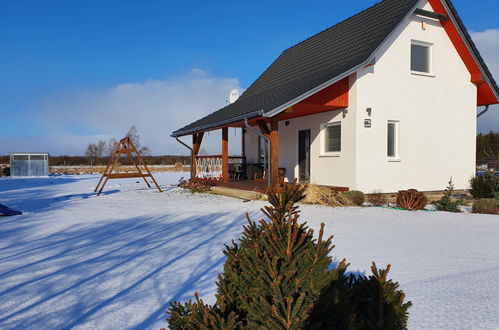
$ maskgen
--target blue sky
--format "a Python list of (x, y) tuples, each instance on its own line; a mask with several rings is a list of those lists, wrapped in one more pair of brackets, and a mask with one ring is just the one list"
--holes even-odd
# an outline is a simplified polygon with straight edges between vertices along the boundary
[[(161, 107), (163, 100), (153, 92), (169, 95), (181, 113), (172, 109), (168, 115), (176, 125), (184, 124), (198, 115), (223, 105), (225, 96), (231, 88), (244, 89), (286, 48), (374, 4), (374, 0), (309, 2), (299, 1), (258, 1), (240, 2), (218, 1), (116, 1), (21, 0), (0, 2), (0, 115), (1, 119), (0, 140), (4, 140), (0, 153), (29, 148), (45, 149), (55, 154), (82, 154), (85, 144), (100, 138), (123, 135), (133, 122), (134, 113), (151, 116), (150, 121), (155, 121), (157, 112), (146, 110), (152, 106)], [(476, 32), (499, 30), (499, 0), (453, 0), (469, 30)], [(146, 144), (150, 144), (155, 154), (176, 153), (182, 150), (170, 141), (168, 124), (163, 131), (141, 119), (136, 123)], [(115, 117), (105, 116), (105, 105), (116, 106), (116, 97), (127, 93), (127, 99), (118, 102), (122, 108)], [(191, 100), (190, 108), (182, 107), (182, 100), (177, 94), (182, 95)], [(206, 87), (211, 99), (197, 89)], [(489, 130), (486, 119), (479, 129)], [(483, 34), (483, 44), (487, 45), (489, 34)], [(130, 94), (141, 95), (138, 99), (129, 100)], [(492, 58), (499, 64), (499, 55), (487, 55)], [(99, 113), (90, 108), (98, 103)], [(199, 105), (203, 96), (207, 99), (206, 104)], [(499, 111), (494, 111), (493, 117), (499, 116)], [(195, 107), (203, 108), (189, 113)], [(136, 103), (133, 108), (127, 103)]]

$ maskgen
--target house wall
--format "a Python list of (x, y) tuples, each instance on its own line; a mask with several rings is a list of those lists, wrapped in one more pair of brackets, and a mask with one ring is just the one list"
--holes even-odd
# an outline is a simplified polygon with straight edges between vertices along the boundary
[[(288, 127), (284, 121), (279, 123), (279, 166), (286, 168), (289, 181), (298, 176), (298, 130), (311, 129), (311, 182), (334, 186), (343, 186), (367, 192), (379, 189), (385, 192), (395, 192), (402, 189), (414, 188), (423, 191), (444, 190), (451, 175), (456, 189), (464, 189), (475, 170), (475, 153), (477, 88), (471, 81), (471, 76), (441, 25), (438, 21), (413, 16), (393, 33), (376, 54), (375, 65), (365, 68), (350, 77), (349, 105), (347, 114), (343, 115), (342, 111), (332, 111), (289, 120)], [(433, 76), (413, 75), (410, 70), (411, 39), (433, 43)], [(321, 128), (323, 123), (342, 121), (342, 151), (335, 155), (325, 155), (320, 151), (323, 146)], [(391, 119), (399, 122), (399, 158), (393, 161), (387, 157), (387, 123)], [(249, 131), (246, 137), (246, 150), (249, 162), (257, 162), (257, 137)], [(364, 127), (364, 119), (371, 119), (371, 128)], [(433, 10), (427, 2), (423, 2), (422, 9)], [(372, 108), (372, 115), (368, 116), (366, 108)], [(426, 30), (421, 29), (423, 20), (426, 24)]]
[[(414, 16), (402, 26), (378, 52), (375, 66), (358, 71), (357, 90), (357, 154), (356, 181), (355, 188), (367, 192), (377, 189), (381, 189), (386, 192), (394, 192), (401, 189), (414, 188), (425, 191), (444, 190), (451, 175), (456, 188), (461, 189), (466, 188), (469, 179), (475, 172), (475, 156), (477, 88), (471, 81), (471, 76), (441, 25), (438, 21)], [(433, 43), (433, 76), (413, 75), (410, 70), (410, 60), (411, 40)], [(387, 120), (399, 120), (399, 159), (391, 162), (387, 156)], [(372, 128), (363, 128), (363, 121), (369, 117), (372, 121)], [(426, 1), (423, 6), (425, 10), (433, 10)], [(365, 110), (372, 107), (372, 116), (368, 117)], [(422, 27), (422, 21), (426, 22), (426, 31)]]
[[(300, 130), (311, 129), (311, 161), (310, 168), (311, 176), (310, 181), (314, 183), (336, 186), (350, 187), (355, 184), (355, 112), (350, 109), (355, 109), (355, 89), (352, 85), (355, 80), (354, 76), (350, 78), (349, 104), (348, 113), (344, 116), (342, 110), (329, 111), (304, 117), (301, 117), (279, 122), (279, 167), (286, 169), (286, 175), (289, 181), (299, 177), (298, 158), (298, 135)], [(323, 138), (320, 125), (340, 121), (341, 121), (342, 129), (342, 138), (341, 155), (324, 155), (321, 151), (322, 146), (321, 139)], [(246, 151), (247, 161), (251, 163), (257, 161), (258, 157), (257, 151), (258, 147), (257, 135), (247, 130), (246, 139)], [(290, 122), (287, 126), (285, 122)]]

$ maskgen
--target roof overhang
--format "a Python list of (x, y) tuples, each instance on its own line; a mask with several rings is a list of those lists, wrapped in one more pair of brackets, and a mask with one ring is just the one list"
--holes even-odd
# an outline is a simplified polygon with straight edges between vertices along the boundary
[(227, 120), (215, 122), (208, 125), (203, 125), (192, 129), (182, 130), (178, 130), (172, 133), (170, 137), (175, 137), (174, 138), (197, 133), (202, 132), (209, 131), (228, 126), (244, 121), (246, 119), (252, 119), (264, 116), (263, 115), (263, 110), (259, 110), (246, 114), (234, 117)]
[[(293, 99), (267, 111), (259, 110), (250, 113), (202, 126), (198, 126), (192, 129), (175, 131), (170, 135), (173, 137), (179, 137), (204, 131), (208, 131), (236, 124), (245, 120), (253, 119), (259, 117), (273, 117), (330, 86), (348, 77), (363, 68), (372, 65), (375, 61), (375, 56), (383, 46), (411, 16), (416, 15), (429, 17), (440, 21), (448, 35), (471, 74), (471, 81), (477, 85), (478, 93), (478, 105), (486, 105), (499, 103), (499, 89), (495, 83), (482, 58), (451, 3), (447, 0), (428, 0), (434, 11), (430, 12), (419, 8), (424, 0), (420, 0), (415, 5), (378, 47), (374, 50), (372, 54), (359, 64), (347, 71), (328, 80)], [(489, 96), (480, 99), (481, 94)]]
[(493, 80), (492, 76), (478, 50), (471, 38), (452, 3), (448, 0), (429, 0), (429, 2), (435, 12), (440, 15), (443, 15), (449, 18), (447, 21), (441, 20), (442, 25), (448, 36), (455, 47), (470, 73), (472, 82), (476, 84), (478, 89), (477, 102), (478, 106), (495, 104), (499, 104), (499, 89)]

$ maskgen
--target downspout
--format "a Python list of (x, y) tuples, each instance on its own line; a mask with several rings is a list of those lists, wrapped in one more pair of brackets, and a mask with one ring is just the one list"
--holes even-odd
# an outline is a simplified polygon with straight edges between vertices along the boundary
[(484, 114), (489, 110), (490, 105), (486, 105), (484, 110), (477, 115), (477, 119), (478, 118)]
[(194, 158), (193, 149), (188, 145), (182, 141), (177, 137), (174, 138), (181, 144), (187, 148), (191, 151), (191, 168), (190, 173), (191, 179), (193, 178), (193, 174), (194, 168), (193, 170), (194, 162)]
[(247, 118), (244, 118), (244, 121), (245, 127), (254, 133), (258, 136), (262, 137), (265, 140), (266, 144), (267, 153), (263, 156), (267, 158), (267, 168), (268, 186), (271, 186), (271, 177), (270, 173), (271, 167), (271, 158), (266, 155), (270, 156), (270, 140), (268, 137), (249, 125), (248, 120)]

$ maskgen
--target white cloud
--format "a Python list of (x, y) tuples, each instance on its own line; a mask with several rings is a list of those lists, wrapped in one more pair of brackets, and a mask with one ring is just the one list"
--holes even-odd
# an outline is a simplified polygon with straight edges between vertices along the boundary
[[(55, 154), (83, 154), (86, 146), (89, 142), (94, 142), (103, 137), (122, 137), (133, 124), (137, 127), (141, 138), (141, 144), (149, 146), (154, 154), (187, 154), (188, 150), (169, 136), (172, 132), (226, 105), (230, 90), (234, 88), (242, 90), (240, 82), (236, 79), (231, 78), (215, 77), (200, 69), (194, 69), (185, 75), (163, 80), (151, 80), (141, 83), (125, 83), (106, 90), (78, 91), (65, 94), (44, 101), (36, 111), (36, 116), (50, 128), (53, 135), (40, 139), (25, 137), (14, 139), (13, 144), (30, 146), (26, 149), (47, 150)], [(206, 136), (202, 146), (208, 153), (221, 153), (221, 134), (215, 131)], [(229, 146), (231, 153), (240, 153), (240, 137), (235, 138), (231, 129)], [(83, 136), (73, 135), (75, 131), (95, 132), (94, 136)], [(191, 136), (183, 138), (189, 143)]]
[[(492, 74), (494, 76), (495, 80), (499, 82), (499, 29), (489, 29), (482, 32), (471, 32), (472, 37)], [(489, 111), (478, 119), (478, 130), (481, 132), (488, 132), (491, 130), (499, 131), (499, 105), (493, 105)]]

